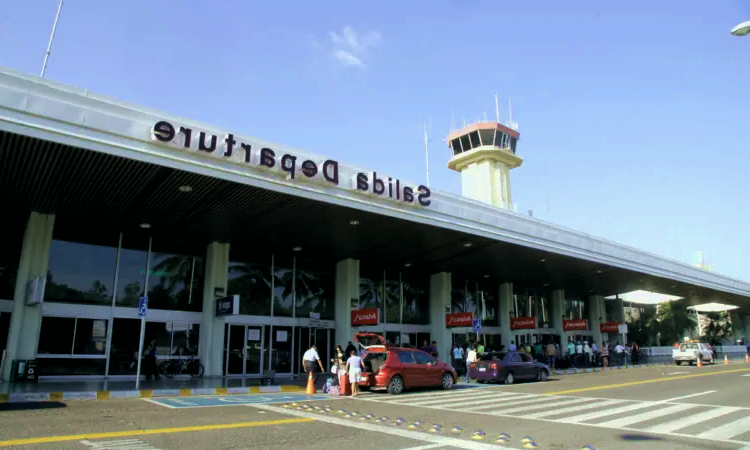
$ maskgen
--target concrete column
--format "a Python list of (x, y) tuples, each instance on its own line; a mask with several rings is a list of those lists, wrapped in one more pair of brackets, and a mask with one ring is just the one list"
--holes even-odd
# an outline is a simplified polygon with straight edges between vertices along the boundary
[(592, 295), (588, 297), (589, 306), (588, 304), (589, 316), (589, 326), (593, 336), (593, 342), (600, 346), (602, 343), (602, 334), (600, 330), (600, 317), (604, 320), (604, 312), (602, 308), (603, 300), (603, 296), (599, 295)]
[[(351, 315), (353, 299), (358, 301), (359, 297), (360, 261), (353, 259), (346, 259), (336, 263), (335, 276), (335, 333), (336, 341), (345, 346), (348, 341), (353, 341), (354, 333), (351, 323)], [(385, 319), (381, 317), (381, 322)]]
[(37, 277), (47, 275), (51, 242), (55, 216), (32, 212), (27, 222), (18, 269), (14, 294), (14, 303), (7, 343), (6, 361), (3, 368), (2, 381), (9, 381), (13, 359), (34, 359), (40, 332), (42, 313), (42, 305), (26, 306), (27, 285), (29, 281)]
[(567, 335), (563, 329), (563, 317), (565, 310), (565, 304), (564, 291), (561, 289), (551, 291), (551, 304), (552, 326), (558, 334), (560, 338), (560, 342), (561, 350), (566, 351), (566, 347), (568, 343)]
[(498, 311), (499, 323), (501, 334), (501, 344), (507, 348), (513, 340), (513, 333), (510, 327), (510, 314), (512, 310), (513, 298), (513, 283), (503, 283), (499, 285), (498, 300)]
[(613, 313), (613, 317), (610, 318), (611, 321), (616, 322), (625, 323), (625, 316), (623, 300), (621, 299), (609, 300), (614, 303), (612, 309)]
[(219, 298), (226, 295), (228, 282), (229, 251), (230, 245), (217, 242), (213, 242), (207, 246), (206, 254), (202, 313), (203, 317), (200, 335), (201, 358), (204, 362), (205, 376), (223, 376), (223, 366), (225, 322), (223, 318), (216, 318), (215, 314), (217, 294), (216, 289), (222, 289), (224, 293)]
[(450, 355), (452, 341), (451, 330), (446, 327), (446, 313), (450, 313), (451, 297), (451, 274), (446, 272), (441, 272), (430, 276), (429, 296), (430, 306), (431, 339), (437, 342), (438, 351), (445, 362), (451, 359), (445, 355)]

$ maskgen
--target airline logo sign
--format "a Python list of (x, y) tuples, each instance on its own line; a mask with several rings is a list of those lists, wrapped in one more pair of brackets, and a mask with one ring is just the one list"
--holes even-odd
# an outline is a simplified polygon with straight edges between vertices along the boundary
[(617, 333), (619, 332), (619, 328), (620, 322), (607, 322), (603, 323), (600, 323), (600, 332), (605, 333)]
[(572, 320), (563, 320), (563, 331), (579, 331), (588, 330), (588, 320), (584, 319), (576, 319)]
[(351, 310), (351, 325), (355, 326), (378, 325), (379, 323), (379, 308), (371, 308), (367, 309)]
[(537, 329), (536, 318), (534, 317), (519, 317), (517, 318), (511, 318), (510, 326), (511, 330), (528, 329)]
[(473, 327), (473, 312), (460, 312), (458, 313), (452, 313), (446, 315), (446, 327)]

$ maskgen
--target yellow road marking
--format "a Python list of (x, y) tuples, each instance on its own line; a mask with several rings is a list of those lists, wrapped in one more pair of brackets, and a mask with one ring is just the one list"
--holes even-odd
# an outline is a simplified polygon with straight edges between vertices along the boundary
[(46, 443), (51, 443), (89, 439), (100, 439), (118, 437), (123, 437), (178, 433), (185, 432), (207, 431), (254, 427), (287, 424), (311, 422), (315, 419), (305, 418), (293, 418), (291, 419), (285, 419), (266, 421), (245, 422), (237, 423), (208, 425), (184, 427), (138, 430), (134, 430), (111, 432), (95, 433), (72, 435), (54, 436), (0, 441), (0, 447), (4, 447)]
[(637, 381), (617, 384), (607, 385), (585, 388), (573, 389), (546, 393), (542, 395), (561, 395), (584, 392), (619, 388), (645, 384), (662, 382), (701, 377), (733, 373), (750, 371), (750, 367), (743, 369), (737, 369), (707, 373), (695, 374), (687, 375)]

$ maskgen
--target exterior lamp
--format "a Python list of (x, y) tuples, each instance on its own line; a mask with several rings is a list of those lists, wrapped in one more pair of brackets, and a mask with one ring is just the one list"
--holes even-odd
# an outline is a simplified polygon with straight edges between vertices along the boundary
[(742, 37), (747, 35), (750, 34), (750, 21), (746, 21), (736, 26), (732, 29), (730, 33), (735, 36)]

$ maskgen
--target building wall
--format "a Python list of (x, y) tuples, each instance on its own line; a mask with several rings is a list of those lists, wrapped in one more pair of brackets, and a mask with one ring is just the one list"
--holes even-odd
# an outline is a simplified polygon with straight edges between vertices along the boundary
[[(220, 376), (230, 369), (232, 359), (239, 350), (230, 343), (257, 337), (257, 353), (252, 370), (245, 368), (245, 376), (259, 376), (265, 370), (276, 370), (279, 377), (300, 373), (298, 358), (311, 342), (317, 343), (324, 359), (335, 344), (346, 345), (356, 332), (376, 332), (392, 343), (421, 345), (424, 340), (435, 341), (441, 358), (448, 359), (452, 344), (479, 340), (495, 351), (511, 342), (536, 342), (540, 336), (557, 336), (563, 346), (572, 335), (597, 336), (602, 298), (567, 296), (563, 290), (549, 291), (490, 280), (459, 279), (449, 273), (423, 274), (404, 269), (392, 270), (352, 259), (327, 263), (306, 258), (303, 254), (282, 255), (235, 248), (231, 244), (215, 242), (203, 248), (158, 237), (99, 230), (78, 230), (53, 216), (34, 213), (29, 216), (23, 237), (13, 295), (7, 342), (8, 363), (4, 365), (3, 379), (9, 378), (12, 359), (39, 359), (43, 377), (89, 376), (133, 378), (141, 329), (137, 306), (140, 296), (147, 295), (150, 301), (144, 329), (144, 346), (155, 343), (158, 363), (181, 357), (178, 352), (191, 353), (203, 362), (206, 376)], [(46, 300), (40, 305), (25, 305), (27, 281), (40, 276), (47, 276)], [(448, 314), (471, 313), (483, 322), (479, 335), (469, 327), (451, 327), (445, 322)], [(216, 318), (216, 299), (237, 294), (241, 297), (239, 314)], [(352, 311), (377, 309), (381, 320), (377, 325), (352, 325)], [(511, 319), (531, 315), (537, 320), (537, 329), (512, 330)], [(572, 333), (563, 331), (563, 319), (588, 319), (588, 330)], [(313, 319), (318, 330), (309, 331)], [(255, 351), (248, 342), (248, 354)]]

